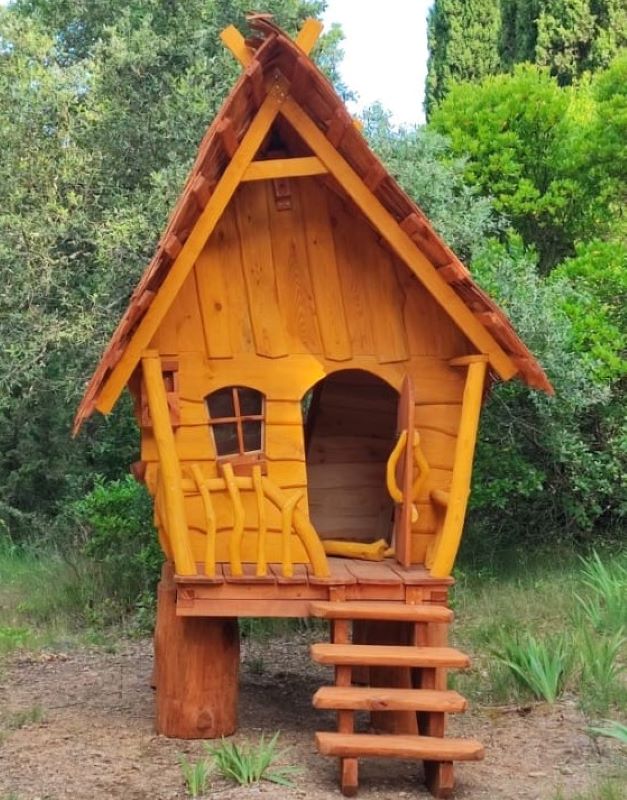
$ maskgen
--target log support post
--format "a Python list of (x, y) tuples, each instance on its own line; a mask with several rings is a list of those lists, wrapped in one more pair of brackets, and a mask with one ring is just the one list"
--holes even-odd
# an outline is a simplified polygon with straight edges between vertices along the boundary
[(234, 618), (206, 618), (180, 617), (176, 615), (176, 587), (171, 564), (165, 563), (158, 589), (157, 620), (155, 634), (156, 732), (168, 737), (187, 739), (211, 739), (230, 735), (235, 732), (237, 724), (238, 679), (239, 665), (239, 641), (238, 620)]
[(452, 480), (445, 517), (435, 541), (427, 554), (426, 565), (433, 577), (446, 577), (450, 575), (457, 555), (461, 539), (470, 489), (473, 461), (481, 407), (483, 390), (488, 363), (488, 357), (479, 355), (459, 358), (449, 363), (456, 367), (467, 367), (467, 373), (463, 396), (461, 417), (455, 452)]
[(158, 351), (144, 351), (142, 358), (142, 367), (153, 431), (158, 453), (165, 508), (165, 516), (167, 523), (167, 538), (173, 552), (176, 572), (183, 575), (196, 575), (196, 567), (189, 539), (182, 486), (180, 465), (176, 450), (174, 435), (171, 425), (166, 390), (163, 381), (161, 362)]

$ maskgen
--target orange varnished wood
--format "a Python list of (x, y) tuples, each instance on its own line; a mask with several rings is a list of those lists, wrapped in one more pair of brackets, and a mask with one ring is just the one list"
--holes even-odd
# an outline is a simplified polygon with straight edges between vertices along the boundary
[(315, 735), (319, 751), (324, 755), (346, 757), (375, 757), (405, 759), (467, 761), (481, 760), (484, 756), (484, 748), (478, 741), (467, 739), (440, 739), (435, 737), (390, 735), (382, 736), (367, 734), (344, 734), (328, 732), (320, 732)]
[(341, 603), (321, 602), (313, 602), (310, 608), (310, 612), (313, 616), (328, 619), (351, 619), (417, 622), (433, 622), (450, 623), (453, 618), (453, 610), (434, 604), (419, 604), (363, 602), (357, 603), (345, 602)]
[(326, 686), (319, 689), (313, 697), (313, 706), (318, 709), (346, 709), (376, 711), (380, 712), (401, 710), (410, 711), (435, 711), (447, 713), (464, 712), (467, 707), (467, 701), (459, 693), (452, 691), (440, 691), (369, 686), (365, 687), (342, 687)]
[(467, 655), (453, 648), (443, 647), (416, 647), (385, 645), (351, 645), (315, 644), (310, 648), (313, 660), (320, 664), (391, 666), (407, 667), (456, 668), (463, 669), (469, 667), (470, 661)]
[(324, 352), (327, 358), (338, 361), (345, 361), (352, 356), (352, 347), (346, 320), (346, 316), (338, 271), (325, 191), (314, 178), (307, 182), (307, 186), (302, 195), (302, 206), (311, 279), (316, 303), (316, 308)]
[[(156, 680), (156, 729), (158, 733), (175, 738), (217, 738), (232, 734), (236, 729), (239, 655), (239, 641), (237, 621), (217, 618), (183, 619), (176, 615), (176, 588), (162, 581), (158, 593), (157, 627), (155, 636)], [(211, 670), (206, 669), (206, 663), (211, 663)]]
[(263, 184), (252, 183), (240, 186), (236, 196), (237, 216), (249, 309), (256, 349), (259, 355), (274, 357), (285, 356), (288, 352), (283, 316), (280, 311), (275, 278), (266, 189)]

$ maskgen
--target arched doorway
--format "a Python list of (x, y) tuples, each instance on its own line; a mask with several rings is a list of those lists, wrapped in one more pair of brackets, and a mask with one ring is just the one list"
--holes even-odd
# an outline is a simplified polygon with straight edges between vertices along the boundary
[(393, 521), (393, 504), (386, 488), (385, 473), (387, 460), (394, 446), (398, 397), (398, 393), (381, 378), (361, 370), (343, 370), (331, 374), (315, 385), (306, 402), (306, 436), (309, 507), (311, 521), (322, 538), (370, 541), (381, 538), (390, 539)]

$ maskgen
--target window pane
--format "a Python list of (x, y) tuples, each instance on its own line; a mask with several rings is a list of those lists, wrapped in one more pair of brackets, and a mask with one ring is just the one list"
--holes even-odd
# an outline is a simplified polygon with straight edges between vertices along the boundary
[(216, 445), (217, 455), (220, 456), (236, 454), (240, 453), (239, 449), (237, 433), (237, 427), (235, 423), (217, 424), (212, 426)]
[(261, 421), (246, 421), (242, 423), (243, 430), (244, 448), (245, 452), (257, 451), (261, 450), (261, 438), (262, 425)]
[(214, 392), (207, 397), (207, 401), (209, 412), (210, 419), (216, 419), (234, 416), (234, 410), (232, 392), (232, 388), (228, 387)]
[(238, 389), (239, 397), (240, 411), (243, 416), (254, 415), (262, 415), (262, 394), (255, 390), (242, 387)]

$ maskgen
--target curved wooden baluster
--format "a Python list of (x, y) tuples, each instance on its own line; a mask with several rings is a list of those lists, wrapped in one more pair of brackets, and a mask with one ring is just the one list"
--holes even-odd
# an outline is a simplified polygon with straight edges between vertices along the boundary
[(258, 536), (257, 559), (256, 576), (265, 576), (267, 573), (267, 565), (265, 549), (266, 542), (267, 524), (265, 502), (265, 498), (263, 490), (261, 468), (258, 464), (252, 467), (252, 482), (256, 497), (258, 516)]
[(204, 570), (207, 577), (215, 577), (216, 571), (216, 543), (217, 521), (210, 493), (204, 477), (198, 465), (192, 463), (191, 468), (192, 474), (196, 482), (203, 504), (207, 529), (206, 534)]
[(295, 507), (305, 494), (302, 490), (291, 495), (282, 507), (282, 573), (284, 577), (293, 577), (294, 572), (291, 551), (291, 538), (292, 532), (294, 511)]
[(243, 576), (243, 571), (241, 557), (241, 547), (244, 529), (245, 511), (241, 499), (238, 483), (235, 478), (232, 465), (227, 462), (222, 465), (222, 470), (226, 487), (233, 505), (234, 525), (233, 532), (229, 540), (229, 556), (231, 572), (232, 576)]

